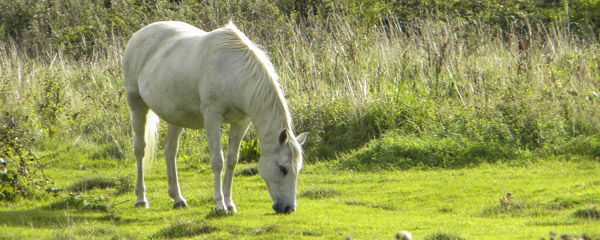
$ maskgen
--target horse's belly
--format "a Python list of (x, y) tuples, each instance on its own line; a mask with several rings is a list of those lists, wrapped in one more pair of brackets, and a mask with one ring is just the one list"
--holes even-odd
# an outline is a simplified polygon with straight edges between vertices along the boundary
[(200, 99), (193, 94), (187, 93), (189, 89), (174, 92), (170, 91), (165, 91), (163, 88), (163, 91), (148, 91), (141, 93), (142, 97), (151, 110), (157, 114), (162, 119), (168, 123), (182, 127), (196, 129), (200, 129), (204, 127), (204, 117), (200, 109)]

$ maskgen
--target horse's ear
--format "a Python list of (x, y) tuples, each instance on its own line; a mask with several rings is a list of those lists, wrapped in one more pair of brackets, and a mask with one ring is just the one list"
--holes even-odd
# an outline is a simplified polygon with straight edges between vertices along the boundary
[(284, 129), (280, 134), (279, 139), (279, 143), (282, 144), (286, 142), (288, 137), (287, 132), (288, 131)]
[(304, 132), (302, 133), (298, 136), (296, 137), (297, 141), (300, 145), (303, 145), (309, 134), (308, 132)]

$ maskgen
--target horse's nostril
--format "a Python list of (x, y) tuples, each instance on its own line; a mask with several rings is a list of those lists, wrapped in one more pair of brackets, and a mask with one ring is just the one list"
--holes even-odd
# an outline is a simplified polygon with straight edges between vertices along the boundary
[(290, 205), (285, 205), (278, 203), (274, 203), (272, 207), (275, 212), (278, 213), (283, 213), (285, 214), (293, 212), (295, 209)]

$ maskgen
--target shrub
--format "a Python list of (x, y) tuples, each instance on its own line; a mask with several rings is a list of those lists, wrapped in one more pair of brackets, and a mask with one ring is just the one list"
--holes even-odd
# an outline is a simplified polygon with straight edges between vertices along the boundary
[(14, 116), (9, 113), (5, 113), (4, 119), (0, 119), (0, 200), (15, 200), (18, 196), (28, 198), (40, 195), (52, 182), (44, 176), (43, 167), (30, 149), (35, 139), (29, 139), (25, 137), (25, 132), (20, 129)]

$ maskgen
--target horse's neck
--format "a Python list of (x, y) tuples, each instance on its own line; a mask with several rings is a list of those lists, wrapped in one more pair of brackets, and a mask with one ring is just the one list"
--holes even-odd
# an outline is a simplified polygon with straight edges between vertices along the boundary
[(262, 115), (258, 117), (252, 118), (259, 140), (262, 148), (263, 144), (273, 143), (277, 143), (279, 136), (284, 129), (289, 129), (290, 127), (287, 121), (286, 114), (288, 113), (283, 112), (277, 114), (283, 114), (282, 116), (274, 117), (273, 118), (265, 117), (267, 115)]

